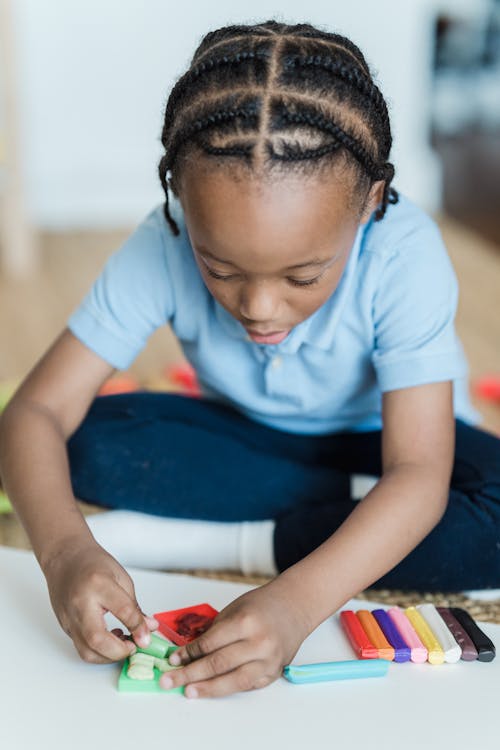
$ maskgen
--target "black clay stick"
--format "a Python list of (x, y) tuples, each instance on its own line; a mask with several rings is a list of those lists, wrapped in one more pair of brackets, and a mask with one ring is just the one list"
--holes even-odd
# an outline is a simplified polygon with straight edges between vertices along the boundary
[(467, 611), (461, 608), (450, 607), (450, 611), (460, 624), (464, 628), (474, 644), (478, 653), (478, 661), (489, 662), (495, 658), (495, 646), (485, 633), (480, 629), (474, 620)]

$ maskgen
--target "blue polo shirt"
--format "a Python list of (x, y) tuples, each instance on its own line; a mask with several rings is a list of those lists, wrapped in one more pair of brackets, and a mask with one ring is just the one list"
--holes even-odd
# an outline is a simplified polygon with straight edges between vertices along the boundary
[(382, 392), (444, 380), (454, 380), (454, 415), (473, 425), (481, 419), (468, 400), (467, 361), (453, 325), (459, 292), (455, 274), (435, 221), (402, 195), (398, 204), (389, 206), (381, 222), (370, 221), (359, 229), (336, 291), (311, 316), (297, 325), (280, 345), (252, 343), (244, 327), (215, 300), (206, 288), (195, 261), (180, 202), (172, 197), (169, 205), (182, 233), (176, 238), (165, 221), (161, 204), (151, 211), (119, 249), (112, 254), (88, 293), (68, 320), (68, 327), (79, 340), (117, 369), (127, 369), (155, 330), (169, 322), (191, 366), (195, 368), (205, 397), (229, 404), (252, 419), (278, 429), (305, 434), (381, 429)]

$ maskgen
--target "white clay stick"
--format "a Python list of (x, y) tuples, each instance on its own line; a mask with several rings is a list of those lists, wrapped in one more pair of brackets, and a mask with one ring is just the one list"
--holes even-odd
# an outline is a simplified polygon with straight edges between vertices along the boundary
[(436, 608), (433, 603), (425, 603), (417, 607), (423, 617), (435, 635), (444, 653), (444, 660), (448, 663), (455, 663), (460, 660), (462, 653), (461, 648), (454, 637)]

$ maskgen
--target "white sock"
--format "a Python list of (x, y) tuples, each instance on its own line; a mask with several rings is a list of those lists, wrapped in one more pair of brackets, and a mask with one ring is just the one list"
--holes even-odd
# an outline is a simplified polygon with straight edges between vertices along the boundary
[(277, 575), (277, 571), (274, 559), (273, 540), (275, 522), (271, 520), (233, 523), (171, 518), (124, 510), (114, 510), (88, 516), (86, 520), (95, 539), (123, 565), (142, 568), (163, 569), (203, 568), (217, 570), (237, 570), (247, 574)]
[(352, 474), (350, 478), (351, 490), (351, 500), (362, 500), (368, 493), (379, 481), (379, 477), (362, 474)]
[(254, 522), (242, 522), (239, 524), (241, 528), (240, 537), (240, 566), (243, 573), (247, 575), (254, 574), (276, 576), (278, 573), (274, 557), (274, 530), (276, 524), (274, 520), (265, 520)]

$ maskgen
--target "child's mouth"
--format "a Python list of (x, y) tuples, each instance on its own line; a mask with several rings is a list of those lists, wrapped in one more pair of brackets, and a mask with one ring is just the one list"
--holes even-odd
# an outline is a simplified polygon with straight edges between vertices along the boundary
[(278, 344), (282, 342), (287, 336), (291, 330), (280, 331), (267, 333), (265, 334), (254, 331), (250, 329), (246, 329), (252, 341), (256, 343), (267, 344)]

